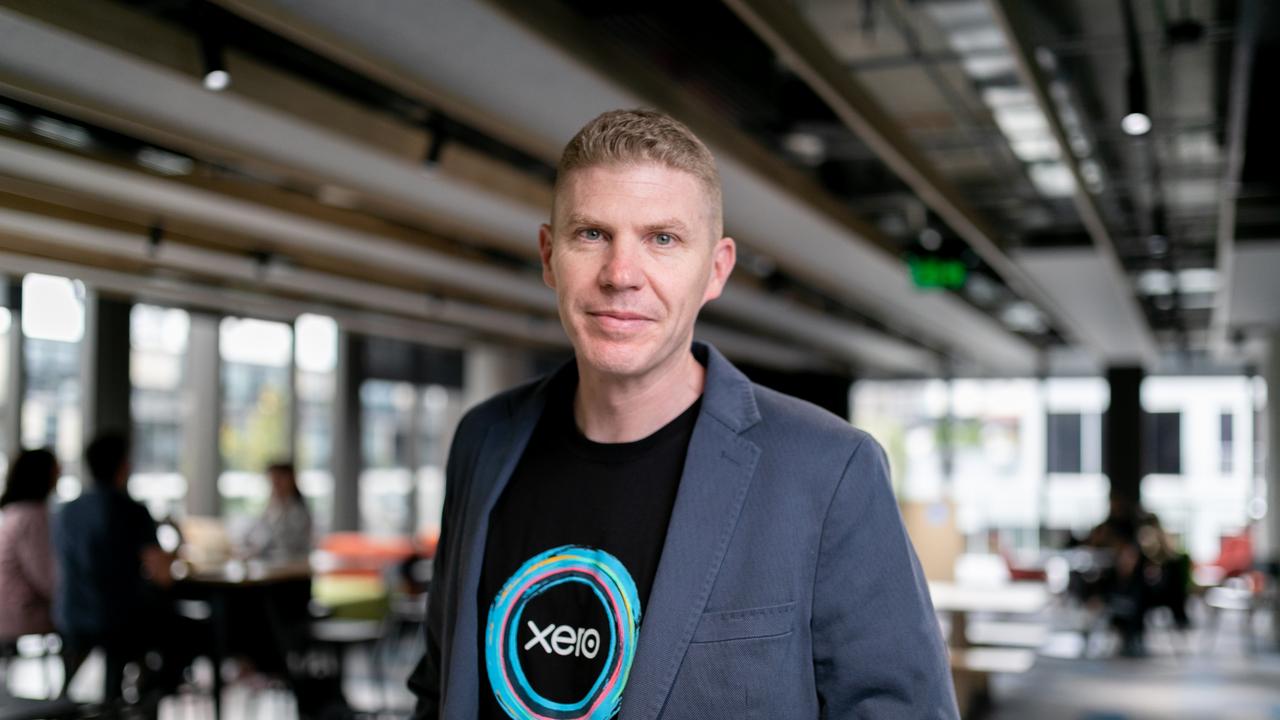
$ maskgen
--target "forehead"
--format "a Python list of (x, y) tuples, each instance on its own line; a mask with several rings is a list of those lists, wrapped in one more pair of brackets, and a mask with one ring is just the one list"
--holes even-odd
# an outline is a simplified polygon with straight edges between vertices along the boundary
[(570, 171), (557, 188), (554, 211), (556, 222), (562, 222), (572, 214), (590, 213), (615, 215), (620, 220), (632, 218), (641, 219), (648, 215), (681, 217), (691, 224), (705, 224), (709, 199), (707, 190), (695, 174), (656, 163), (591, 166)]

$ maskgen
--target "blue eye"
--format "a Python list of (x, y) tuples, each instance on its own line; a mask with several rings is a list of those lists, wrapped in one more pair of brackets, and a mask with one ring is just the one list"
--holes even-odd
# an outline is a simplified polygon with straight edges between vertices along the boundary
[(597, 229), (589, 229), (591, 228), (582, 230), (579, 234), (585, 239), (590, 240), (599, 240), (603, 238), (603, 235), (601, 231)]
[(665, 233), (659, 233), (653, 237), (655, 244), (661, 247), (667, 247), (672, 245), (676, 242), (676, 238), (673, 235)]

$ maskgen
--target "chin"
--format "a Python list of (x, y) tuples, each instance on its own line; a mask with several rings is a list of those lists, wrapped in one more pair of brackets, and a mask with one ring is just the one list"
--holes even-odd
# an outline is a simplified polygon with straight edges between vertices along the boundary
[(656, 350), (650, 342), (642, 341), (619, 342), (596, 338), (588, 338), (583, 342), (575, 344), (575, 352), (581, 363), (599, 373), (622, 377), (642, 375), (657, 364)]

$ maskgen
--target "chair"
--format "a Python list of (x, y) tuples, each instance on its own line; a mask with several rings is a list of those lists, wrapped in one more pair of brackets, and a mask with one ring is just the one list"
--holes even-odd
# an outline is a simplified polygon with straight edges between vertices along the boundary
[(1211, 652), (1215, 650), (1222, 614), (1230, 612), (1243, 614), (1243, 624), (1242, 631), (1245, 635), (1250, 652), (1257, 653), (1257, 638), (1253, 628), (1255, 614), (1260, 605), (1261, 596), (1252, 577), (1246, 574), (1227, 578), (1222, 585), (1207, 589), (1203, 600), (1208, 611), (1207, 628), (1208, 646), (1205, 651)]
[[(62, 648), (61, 640), (55, 633), (26, 635), (15, 638), (0, 639), (0, 691), (7, 693), (9, 685), (9, 673), (12, 663), (19, 659), (33, 659), (40, 663), (44, 681), (46, 699), (53, 699), (56, 695), (48, 661), (52, 657), (59, 654)], [(64, 688), (67, 683), (69, 676), (64, 675)]]

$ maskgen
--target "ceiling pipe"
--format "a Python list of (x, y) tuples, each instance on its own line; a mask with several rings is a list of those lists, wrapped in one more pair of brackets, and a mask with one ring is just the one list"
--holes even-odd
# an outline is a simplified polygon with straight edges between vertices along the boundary
[[(267, 240), (295, 252), (321, 253), (401, 274), (413, 274), (432, 286), (451, 287), (524, 307), (549, 315), (557, 312), (554, 294), (535, 276), (515, 273), (405, 244), (375, 234), (330, 224), (299, 215), (51, 150), (0, 137), (0, 169), (7, 174), (130, 207), (134, 207)], [(817, 348), (847, 363), (902, 374), (929, 374), (936, 366), (936, 358), (924, 349), (849, 323), (835, 320), (802, 305), (778, 299), (748, 287), (729, 284), (724, 297), (709, 306), (711, 312), (765, 329)], [(161, 243), (162, 252), (179, 252), (180, 244)]]
[[(557, 319), (527, 315), (370, 283), (338, 275), (299, 268), (256, 258), (165, 242), (156, 247), (149, 236), (93, 226), (0, 207), (0, 244), (5, 234), (36, 240), (44, 246), (144, 263), (167, 270), (268, 288), (277, 292), (310, 297), (333, 303), (440, 323), (540, 345), (563, 347), (569, 344)], [(787, 370), (826, 368), (809, 353), (724, 328), (699, 326), (697, 336), (709, 340), (729, 356)], [(129, 292), (129, 288), (113, 288), (119, 292)]]
[(1232, 59), (1226, 132), (1226, 165), (1221, 184), (1216, 232), (1216, 261), (1218, 285), (1210, 319), (1210, 349), (1219, 359), (1229, 359), (1234, 355), (1231, 334), (1231, 296), (1234, 268), (1237, 201), (1244, 162), (1250, 89), (1258, 29), (1261, 25), (1262, 3), (1258, 0), (1243, 0), (1237, 24), (1238, 36)]

